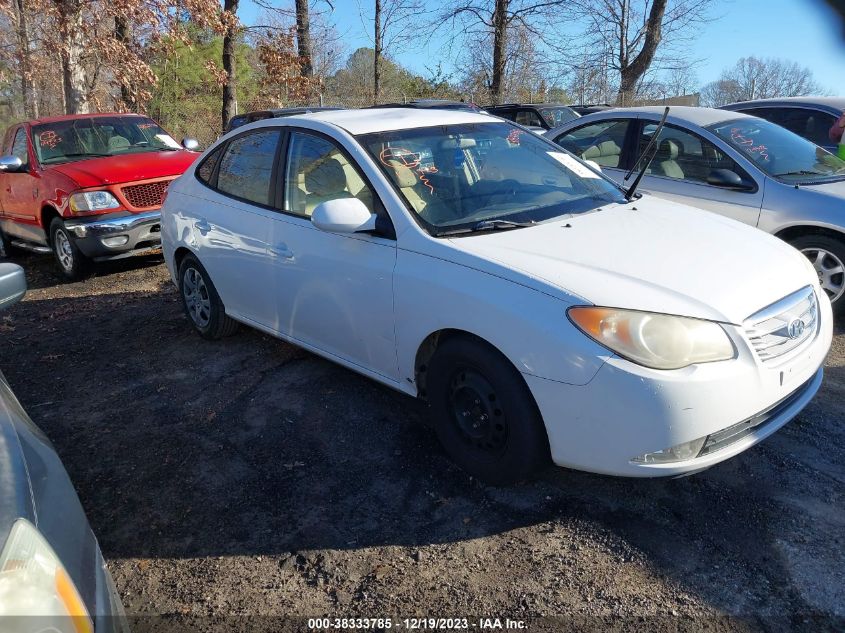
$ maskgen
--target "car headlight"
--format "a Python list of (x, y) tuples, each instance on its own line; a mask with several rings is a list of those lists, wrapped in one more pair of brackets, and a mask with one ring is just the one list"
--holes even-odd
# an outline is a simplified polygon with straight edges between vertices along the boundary
[(621, 356), (640, 365), (656, 369), (679, 369), (692, 364), (727, 360), (735, 357), (735, 349), (726, 332), (719, 324), (704, 320), (646, 312), (611, 308), (579, 306), (570, 308), (567, 312), (570, 319), (587, 336)]
[(72, 212), (76, 213), (81, 212), (88, 212), (105, 210), (117, 208), (121, 206), (119, 201), (108, 191), (92, 191), (75, 193), (70, 196), (69, 204)]
[(93, 633), (93, 625), (87, 610), (75, 586), (55, 553), (44, 538), (30, 522), (24, 519), (17, 519), (0, 556), (0, 617), (9, 616), (38, 616), (44, 621), (39, 621), (39, 629), (64, 633)]

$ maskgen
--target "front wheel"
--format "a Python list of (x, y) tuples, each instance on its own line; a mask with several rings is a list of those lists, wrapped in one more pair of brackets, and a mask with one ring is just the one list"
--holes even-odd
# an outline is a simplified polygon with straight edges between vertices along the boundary
[(88, 259), (84, 256), (76, 245), (73, 237), (66, 228), (61, 218), (54, 218), (50, 225), (51, 245), (54, 256), (62, 272), (66, 278), (73, 280), (79, 279), (85, 274), (88, 264)]
[(445, 341), (439, 346), (427, 369), (427, 390), (433, 426), (447, 454), (464, 470), (486, 483), (494, 485), (509, 485), (530, 477), (550, 462), (550, 453), (546, 429), (533, 397), (521, 374), (501, 353), (480, 341), (467, 338), (452, 338)]
[(179, 267), (179, 288), (184, 310), (196, 330), (203, 338), (214, 340), (234, 334), (238, 326), (237, 322), (226, 315), (224, 306), (207, 272), (194, 255), (187, 255), (182, 261)]
[(845, 314), (845, 242), (826, 235), (803, 235), (791, 241), (791, 245), (802, 252), (812, 263), (818, 275), (820, 285), (831, 301), (835, 315)]

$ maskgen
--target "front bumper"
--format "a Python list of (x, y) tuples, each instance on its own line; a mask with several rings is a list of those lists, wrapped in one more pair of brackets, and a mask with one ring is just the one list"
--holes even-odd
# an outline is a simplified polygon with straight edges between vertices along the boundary
[(65, 226), (74, 236), (76, 245), (85, 256), (95, 260), (114, 259), (131, 255), (141, 251), (159, 247), (161, 240), (161, 212), (157, 210), (134, 214), (124, 213), (117, 215), (111, 215), (74, 218), (65, 222)]
[[(822, 381), (822, 366), (832, 341), (832, 317), (829, 301), (820, 301), (820, 326), (813, 339), (777, 364), (767, 365), (759, 359), (745, 338), (740, 327), (728, 328), (738, 350), (738, 357), (732, 360), (691, 366), (679, 370), (663, 371), (646, 368), (613, 356), (586, 386), (574, 386), (528, 375), (524, 376), (541, 411), (548, 433), (553, 461), (560, 466), (611, 475), (639, 477), (677, 476), (702, 470), (742, 452), (772, 434), (799, 413), (815, 395)], [(709, 436), (720, 438), (719, 431), (732, 435), (731, 440), (719, 444), (715, 449), (688, 460), (663, 463), (633, 462), (636, 457)], [(746, 422), (747, 428), (735, 435), (727, 428)]]

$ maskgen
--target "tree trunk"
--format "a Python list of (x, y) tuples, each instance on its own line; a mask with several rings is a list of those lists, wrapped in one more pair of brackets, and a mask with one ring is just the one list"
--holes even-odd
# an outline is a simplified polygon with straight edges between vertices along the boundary
[[(222, 129), (226, 128), (231, 117), (237, 114), (237, 106), (236, 51), (236, 46), (237, 27), (233, 24), (226, 29), (223, 42), (222, 61), (224, 70), (226, 74), (226, 82), (223, 87), (221, 116), (222, 120)], [(234, 17), (237, 13), (239, 0), (224, 0), (224, 11), (230, 12)]]
[(16, 0), (15, 4), (18, 22), (17, 27), (18, 46), (20, 55), (21, 83), (24, 116), (29, 119), (38, 118), (39, 114), (38, 103), (36, 99), (32, 77), (32, 69), (26, 8), (24, 0)]
[(85, 47), (85, 37), (83, 31), (83, 19), (81, 2), (77, 0), (57, 0), (59, 11), (59, 33), (63, 44), (60, 51), (61, 61), (61, 71), (66, 114), (80, 114), (89, 112), (89, 106), (87, 90), (87, 74), (83, 62), (83, 58)]
[[(118, 15), (115, 19), (115, 38), (120, 42), (128, 49), (130, 44), (129, 25), (129, 21), (127, 17)], [(121, 90), (121, 100), (124, 107), (129, 108), (130, 104), (133, 100), (130, 87), (122, 83), (120, 88)]]
[(495, 6), (492, 18), (494, 39), (493, 44), (493, 61), (492, 78), (490, 86), (491, 98), (494, 104), (500, 104), (502, 100), (506, 58), (508, 16), (507, 16), (510, 0), (495, 0)]
[(373, 105), (378, 104), (380, 95), (380, 85), (381, 81), (380, 72), (380, 62), (383, 50), (383, 43), (381, 29), (381, 0), (375, 0), (375, 12), (374, 21), (375, 25), (374, 38), (374, 74), (373, 76), (374, 82)]
[(298, 54), (301, 59), (301, 76), (309, 78), (313, 76), (313, 67), (311, 51), (310, 26), (309, 7), (308, 0), (296, 0), (295, 4), (296, 16), (297, 46)]
[(645, 41), (639, 54), (629, 64), (627, 59), (620, 69), (620, 87), (617, 100), (621, 105), (629, 104), (636, 91), (637, 84), (649, 69), (662, 38), (662, 25), (668, 0), (654, 0), (647, 19)]

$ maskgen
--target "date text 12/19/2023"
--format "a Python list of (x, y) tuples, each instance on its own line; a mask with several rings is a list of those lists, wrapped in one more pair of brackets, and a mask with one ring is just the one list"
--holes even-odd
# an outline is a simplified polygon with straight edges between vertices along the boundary
[(382, 630), (401, 629), (425, 631), (468, 630), (527, 630), (526, 621), (507, 618), (491, 617), (469, 618), (458, 617), (450, 618), (424, 617), (398, 618), (376, 618), (348, 617), (346, 618), (309, 618), (307, 624), (309, 630), (321, 631), (336, 630)]

